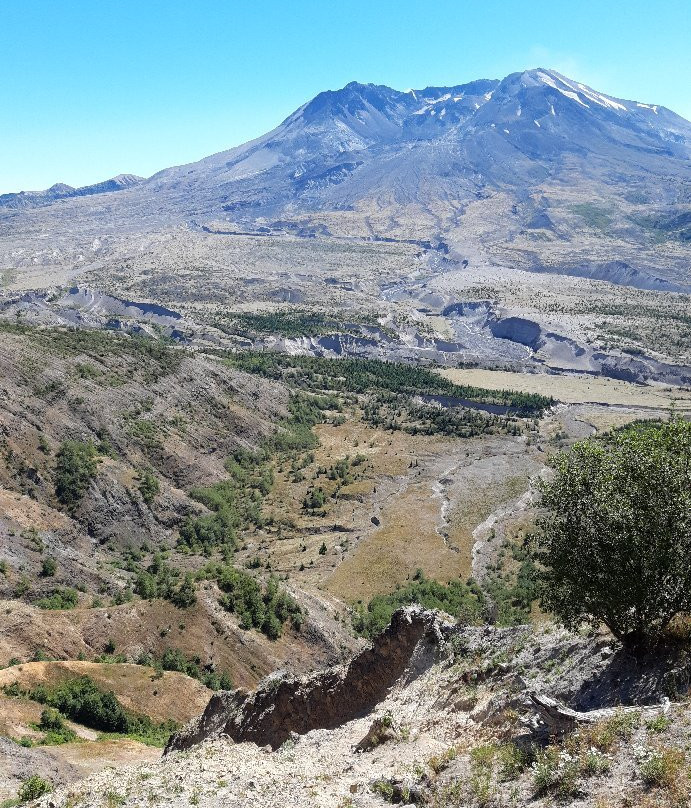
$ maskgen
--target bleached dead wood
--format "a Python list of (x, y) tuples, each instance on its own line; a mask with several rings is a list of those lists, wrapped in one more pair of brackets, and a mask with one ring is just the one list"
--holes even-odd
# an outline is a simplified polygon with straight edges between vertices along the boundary
[(617, 714), (638, 712), (644, 715), (665, 714), (671, 709), (669, 699), (664, 698), (659, 705), (645, 706), (641, 707), (635, 706), (604, 708), (586, 712), (575, 711), (545, 694), (531, 693), (530, 698), (538, 714), (539, 720), (551, 733), (564, 733), (574, 729), (581, 724), (593, 724), (610, 718)]

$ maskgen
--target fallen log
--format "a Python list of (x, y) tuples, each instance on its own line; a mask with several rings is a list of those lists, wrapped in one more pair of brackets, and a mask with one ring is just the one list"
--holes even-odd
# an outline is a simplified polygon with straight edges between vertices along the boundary
[(637, 712), (643, 715), (668, 714), (671, 705), (669, 699), (664, 698), (659, 705), (643, 706), (630, 706), (598, 709), (586, 712), (575, 711), (547, 695), (533, 692), (528, 695), (538, 715), (537, 728), (541, 725), (553, 734), (562, 734), (574, 730), (580, 725), (593, 724), (623, 713), (632, 713)]

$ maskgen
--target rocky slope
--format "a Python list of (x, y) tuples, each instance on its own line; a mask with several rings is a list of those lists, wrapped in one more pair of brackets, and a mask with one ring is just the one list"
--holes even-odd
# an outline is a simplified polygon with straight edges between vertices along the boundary
[[(531, 319), (489, 300), (460, 302), (449, 292), (430, 294), (425, 283), (421, 289), (409, 284), (407, 288), (391, 285), (383, 294), (392, 303), (404, 302), (428, 314), (430, 320), (378, 316), (369, 322), (353, 311), (324, 317), (323, 332), (310, 328), (310, 335), (270, 333), (245, 326), (242, 313), (227, 314), (224, 320), (179, 306), (182, 311), (155, 303), (128, 300), (82, 286), (46, 291), (0, 295), (0, 319), (12, 322), (19, 318), (26, 324), (60, 326), (124, 332), (133, 335), (157, 338), (162, 335), (178, 343), (198, 348), (270, 350), (295, 355), (377, 358), (413, 363), (435, 363), (451, 366), (471, 362), (489, 367), (506, 366), (532, 371), (576, 371), (639, 382), (651, 381), (687, 386), (691, 381), (685, 350), (675, 363), (666, 356), (658, 340), (655, 351), (628, 347), (601, 350), (582, 334), (567, 336), (563, 324), (556, 320)], [(298, 306), (282, 309), (275, 319), (279, 327), (281, 313), (289, 325), (291, 317), (305, 316), (306, 310)], [(673, 308), (670, 315), (683, 323), (683, 315)], [(312, 314), (318, 322), (320, 312)]]
[[(3, 446), (0, 467), (0, 595), (6, 602), (6, 616), (0, 638), (0, 665), (15, 659), (28, 662), (37, 652), (59, 659), (99, 655), (109, 637), (131, 661), (147, 651), (159, 656), (169, 646), (229, 672), (237, 682), (249, 683), (286, 664), (299, 648), (295, 663), (305, 671), (315, 659), (336, 659), (350, 641), (317, 597), (309, 605), (321, 628), (305, 627), (305, 633), (273, 642), (257, 632), (244, 639), (235, 619), (218, 605), (218, 589), (210, 582), (200, 591), (197, 603), (184, 611), (164, 599), (131, 602), (132, 553), (146, 565), (154, 553), (175, 551), (179, 528), (187, 517), (208, 511), (189, 496), (193, 488), (226, 479), (225, 460), (235, 449), (255, 449), (287, 413), (288, 391), (280, 385), (233, 371), (218, 361), (108, 333), (66, 332), (13, 327), (1, 331), (0, 438)], [(96, 469), (79, 502), (69, 508), (56, 497), (56, 466), (60, 447), (70, 440), (97, 447)], [(36, 603), (66, 588), (72, 589), (79, 600), (74, 611), (38, 607)], [(182, 570), (195, 569), (207, 560), (182, 553), (170, 561)], [(145, 469), (155, 478), (156, 494), (147, 500), (140, 482)]]
[[(458, 628), (435, 615), (413, 608), (397, 614), (387, 632), (348, 665), (300, 680), (271, 678), (254, 694), (223, 694), (212, 699), (203, 717), (173, 741), (162, 762), (113, 773), (109, 771), (42, 799), (42, 806), (100, 806), (105, 801), (134, 807), (154, 798), (172, 806), (237, 804), (259, 806), (379, 806), (388, 802), (440, 806), (545, 806), (564, 801), (573, 806), (682, 805), (689, 795), (688, 745), (691, 716), (683, 699), (689, 687), (689, 659), (674, 653), (638, 664), (627, 658), (607, 636), (575, 636), (548, 626), (538, 629)], [(581, 724), (551, 739), (530, 695), (546, 693), (585, 712), (621, 704), (638, 705), (638, 710), (605, 710), (594, 724)]]

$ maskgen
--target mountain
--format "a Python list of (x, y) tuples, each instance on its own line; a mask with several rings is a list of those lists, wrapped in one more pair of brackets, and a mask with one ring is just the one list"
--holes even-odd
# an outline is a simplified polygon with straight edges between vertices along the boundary
[(689, 202), (681, 190), (691, 171), (691, 123), (663, 107), (610, 97), (550, 70), (538, 69), (510, 75), (503, 80), (481, 80), (461, 85), (402, 92), (383, 86), (352, 82), (340, 90), (323, 92), (294, 112), (275, 129), (256, 140), (187, 165), (161, 171), (145, 182), (132, 175), (121, 175), (103, 183), (76, 189), (60, 184), (42, 192), (9, 194), (0, 197), (0, 205), (47, 204), (58, 199), (136, 187), (136, 195), (170, 196), (166, 203), (182, 216), (199, 213), (197, 199), (204, 199), (203, 213), (252, 209), (252, 215), (277, 213), (282, 207), (309, 210), (325, 205), (337, 209), (373, 197), (423, 205), (452, 193), (459, 199), (471, 198), (483, 189), (505, 188), (524, 195), (540, 183), (578, 169), (578, 176), (606, 181), (644, 183), (654, 201)]
[(60, 199), (85, 196), (122, 190), (136, 185), (145, 179), (134, 174), (120, 174), (110, 179), (87, 186), (76, 188), (63, 183), (57, 183), (44, 191), (11, 193), (0, 195), (0, 207), (13, 208), (35, 207), (51, 204)]
[(187, 165), (166, 169), (143, 181), (127, 176), (77, 190), (61, 185), (40, 193), (0, 196), (0, 235), (7, 235), (23, 250), (23, 234), (50, 231), (88, 243), (104, 233), (153, 232), (182, 225), (218, 233), (263, 232), (446, 243), (453, 258), (535, 271), (586, 276), (653, 289), (688, 289), (688, 257), (685, 248), (691, 237), (691, 123), (663, 106), (611, 97), (549, 69), (535, 69), (509, 75), (501, 81), (485, 79), (455, 86), (399, 91), (384, 86), (352, 82), (339, 90), (322, 92), (266, 134), (250, 142)]
[[(348, 208), (372, 200), (381, 205), (429, 204), (452, 197), (467, 202), (481, 193), (504, 189), (522, 198), (546, 182), (562, 179), (566, 173), (602, 185), (614, 182), (630, 191), (641, 188), (650, 201), (672, 204), (688, 201), (684, 185), (690, 173), (691, 123), (662, 107), (612, 98), (548, 70), (533, 70), (510, 75), (502, 81), (481, 80), (464, 85), (398, 92), (387, 87), (350, 83), (340, 91), (325, 91), (290, 115), (279, 127), (255, 141), (186, 166), (159, 172), (143, 188), (163, 195), (174, 191), (182, 213), (191, 201), (204, 200), (206, 212), (230, 211), (247, 217), (279, 215), (287, 207), (294, 211)], [(187, 202), (177, 196), (184, 188)]]

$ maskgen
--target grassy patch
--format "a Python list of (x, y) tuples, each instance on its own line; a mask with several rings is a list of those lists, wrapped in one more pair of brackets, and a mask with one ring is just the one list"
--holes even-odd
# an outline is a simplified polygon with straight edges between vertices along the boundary
[(612, 220), (610, 213), (604, 208), (598, 206), (592, 203), (581, 203), (571, 207), (572, 211), (583, 219), (587, 226), (601, 231), (605, 233), (609, 232)]

